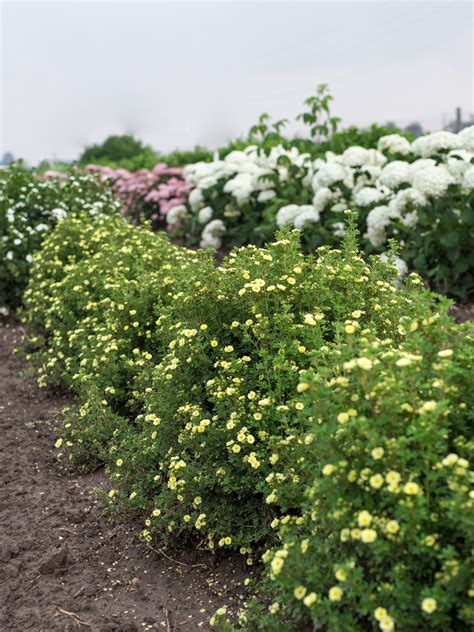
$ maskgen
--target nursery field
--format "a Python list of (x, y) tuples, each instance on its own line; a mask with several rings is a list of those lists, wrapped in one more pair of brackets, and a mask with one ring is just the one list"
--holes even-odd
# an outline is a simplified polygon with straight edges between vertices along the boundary
[(261, 632), (468, 631), (474, 626), (473, 538), (474, 534), (473, 444), (474, 388), (474, 126), (457, 133), (437, 132), (416, 138), (387, 128), (337, 130), (324, 85), (300, 117), (310, 128), (309, 140), (285, 138), (283, 122), (263, 116), (247, 137), (215, 152), (177, 153), (150, 166), (150, 152), (131, 163), (78, 164), (56, 171), (33, 170), (16, 163), (0, 171), (0, 271), (2, 427), (2, 469), (7, 495), (2, 501), (0, 594), (6, 605), (2, 629), (207, 630)]

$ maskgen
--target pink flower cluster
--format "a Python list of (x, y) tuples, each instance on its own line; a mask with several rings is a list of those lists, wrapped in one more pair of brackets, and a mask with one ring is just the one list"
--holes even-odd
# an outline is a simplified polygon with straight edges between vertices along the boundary
[(165, 216), (172, 207), (186, 203), (187, 197), (192, 186), (185, 182), (182, 175), (183, 169), (169, 167), (164, 163), (159, 163), (152, 170), (142, 169), (132, 172), (122, 168), (114, 169), (110, 167), (90, 164), (85, 168), (87, 172), (94, 172), (100, 174), (101, 179), (110, 181), (113, 189), (123, 202), (124, 206), (121, 212), (125, 216), (132, 216), (137, 224), (141, 219), (151, 219), (154, 224), (164, 223)]
[(48, 179), (48, 180), (57, 178), (61, 180), (66, 180), (68, 177), (66, 173), (52, 170), (48, 170), (44, 172), (43, 177), (43, 178)]

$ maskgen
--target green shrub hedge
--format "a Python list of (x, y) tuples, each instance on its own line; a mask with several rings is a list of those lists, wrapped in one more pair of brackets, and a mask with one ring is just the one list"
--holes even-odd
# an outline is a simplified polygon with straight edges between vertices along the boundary
[(258, 597), (235, 625), (218, 615), (214, 622), (228, 629), (298, 631), (312, 621), (315, 628), (335, 631), (393, 629), (469, 630), (474, 618), (467, 601), (473, 592), (469, 567), (472, 542), (472, 474), (468, 460), (472, 450), (473, 384), (471, 367), (474, 354), (472, 325), (456, 326), (446, 313), (450, 302), (428, 293), (417, 275), (410, 275), (397, 290), (397, 269), (374, 256), (366, 263), (358, 252), (353, 219), (349, 212), (349, 227), (341, 249), (320, 248), (315, 255), (302, 255), (297, 231), (282, 231), (273, 244), (235, 248), (218, 268), (208, 253), (174, 247), (164, 235), (128, 225), (118, 218), (74, 217), (61, 222), (36, 254), (23, 314), (30, 333), (30, 358), (37, 364), (41, 383), (61, 382), (76, 392), (77, 405), (68, 410), (57, 446), (60, 454), (85, 465), (105, 462), (112, 487), (106, 499), (112, 512), (131, 512), (143, 517), (142, 539), (181, 542), (188, 537), (205, 549), (238, 548), (251, 566), (262, 554), (269, 570)]

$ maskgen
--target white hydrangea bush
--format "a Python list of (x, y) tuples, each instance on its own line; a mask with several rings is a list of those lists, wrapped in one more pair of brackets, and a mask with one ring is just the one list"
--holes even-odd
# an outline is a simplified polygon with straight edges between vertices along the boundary
[[(473, 191), (474, 187), (474, 125), (456, 134), (444, 131), (423, 135), (412, 142), (397, 133), (380, 137), (376, 150), (353, 145), (338, 155), (331, 151), (315, 159), (308, 153), (301, 153), (295, 146), (288, 150), (279, 144), (268, 151), (253, 145), (242, 151), (233, 151), (222, 160), (186, 166), (184, 173), (186, 181), (193, 186), (186, 208), (180, 206), (167, 215), (170, 226), (181, 229), (195, 246), (220, 248), (224, 240), (230, 243), (261, 243), (272, 238), (276, 228), (290, 225), (303, 231), (303, 240), (309, 250), (326, 243), (335, 244), (343, 237), (343, 212), (347, 207), (358, 211), (366, 252), (384, 252), (389, 238), (395, 238), (412, 266), (430, 279), (435, 248), (429, 239), (441, 246), (446, 260), (441, 263), (440, 281), (435, 278), (435, 286), (442, 290), (454, 284), (449, 272), (458, 266), (457, 276), (462, 276), (463, 293), (474, 290), (474, 261), (465, 252), (474, 251)], [(434, 252), (423, 253), (425, 246)]]

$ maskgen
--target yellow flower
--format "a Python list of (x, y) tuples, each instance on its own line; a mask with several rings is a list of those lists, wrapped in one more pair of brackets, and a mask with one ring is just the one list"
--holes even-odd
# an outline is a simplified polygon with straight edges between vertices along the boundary
[(404, 357), (405, 358), (400, 358), (400, 359), (396, 361), (396, 366), (400, 367), (404, 367), (409, 365), (413, 362), (412, 361), (410, 358)]
[(350, 536), (350, 530), (347, 528), (345, 528), (341, 530), (340, 535), (340, 539), (342, 542), (346, 542), (349, 540)]
[(349, 414), (346, 412), (340, 412), (337, 417), (337, 421), (342, 424), (347, 423), (349, 420)]
[(304, 408), (304, 404), (301, 402), (297, 402), (295, 405), (295, 409), (298, 410), (303, 410)]
[(395, 520), (391, 520), (387, 523), (386, 528), (387, 532), (391, 534), (396, 534), (399, 530), (400, 528), (399, 523)]
[(328, 595), (330, 600), (330, 601), (334, 602), (342, 600), (341, 599), (343, 594), (343, 590), (339, 587), (337, 586), (333, 586), (329, 591)]
[(344, 581), (347, 579), (347, 572), (342, 569), (338, 569), (335, 574), (336, 579), (343, 582)]
[(386, 609), (382, 607), (377, 607), (374, 612), (374, 617), (379, 621), (380, 621), (388, 615), (386, 614), (388, 614)]
[(420, 492), (420, 488), (417, 483), (413, 482), (409, 482), (404, 485), (403, 490), (405, 494), (410, 495), (416, 495)]
[(282, 568), (283, 568), (284, 563), (284, 559), (280, 557), (274, 557), (271, 563), (271, 568), (273, 573), (276, 575), (280, 573)]
[(217, 347), (218, 345), (218, 341), (214, 339), (210, 342), (211, 347)]
[(299, 383), (297, 386), (297, 391), (298, 393), (302, 393), (309, 389), (310, 385), (308, 383), (302, 382), (304, 383)]
[(371, 452), (372, 457), (374, 460), (378, 460), (382, 458), (384, 454), (384, 449), (381, 447), (376, 447), (378, 448), (374, 448)]
[(234, 349), (232, 345), (226, 345), (228, 346), (224, 347), (224, 352), (229, 353), (233, 351)]
[(401, 478), (400, 474), (398, 472), (394, 471), (389, 471), (386, 475), (385, 479), (387, 483), (396, 485), (400, 482)]
[(373, 362), (369, 359), (365, 357), (360, 357), (362, 358), (357, 358), (356, 363), (358, 367), (364, 370), (370, 370), (373, 366)]
[(370, 477), (370, 486), (376, 489), (380, 489), (384, 483), (384, 479), (382, 475), (380, 474), (376, 474)]
[(336, 469), (335, 466), (331, 464), (328, 464), (323, 467), (322, 472), (324, 476), (328, 476), (332, 474), (335, 470)]
[(272, 614), (274, 614), (278, 612), (280, 608), (280, 606), (278, 602), (273, 602), (269, 607), (269, 612)]
[(116, 461), (116, 465), (119, 467), (123, 465), (123, 460), (121, 459), (117, 459)]
[(377, 534), (375, 530), (368, 528), (370, 529), (363, 529), (361, 533), (361, 538), (362, 542), (367, 543), (371, 543), (375, 541), (377, 537)]
[(453, 355), (453, 350), (451, 349), (447, 349), (439, 351), (437, 355), (442, 358), (447, 358)]
[(266, 498), (266, 503), (269, 504), (274, 503), (277, 498), (277, 496), (275, 492), (273, 490)]
[(368, 511), (364, 510), (359, 513), (357, 520), (360, 527), (369, 527), (372, 521), (372, 516)]
[(154, 509), (152, 513), (155, 517), (159, 516), (161, 514), (161, 510), (159, 509)]
[(422, 602), (421, 607), (423, 611), (429, 614), (433, 613), (437, 608), (437, 603), (435, 599), (431, 598), (424, 598)]
[(419, 410), (419, 414), (423, 414), (427, 412), (432, 412), (437, 406), (437, 402), (432, 400), (423, 403), (423, 404)]
[(353, 334), (355, 332), (355, 328), (354, 326), (349, 324), (345, 326), (345, 332), (348, 334)]
[(446, 466), (451, 466), (455, 464), (459, 459), (458, 455), (454, 453), (450, 453), (442, 460), (442, 464)]
[(234, 444), (232, 447), (232, 451), (235, 453), (239, 453), (241, 450), (241, 446), (237, 444)]
[(306, 595), (307, 589), (303, 586), (299, 585), (301, 586), (297, 586), (294, 590), (294, 595), (296, 599), (301, 600)]
[(394, 630), (395, 624), (394, 626), (394, 621), (391, 617), (387, 616), (386, 616), (379, 621), (379, 626), (382, 631), (386, 632), (390, 632)]
[(317, 598), (317, 597), (316, 593), (312, 592), (311, 592), (304, 598), (303, 602), (305, 606), (309, 607), (314, 603), (316, 602)]

